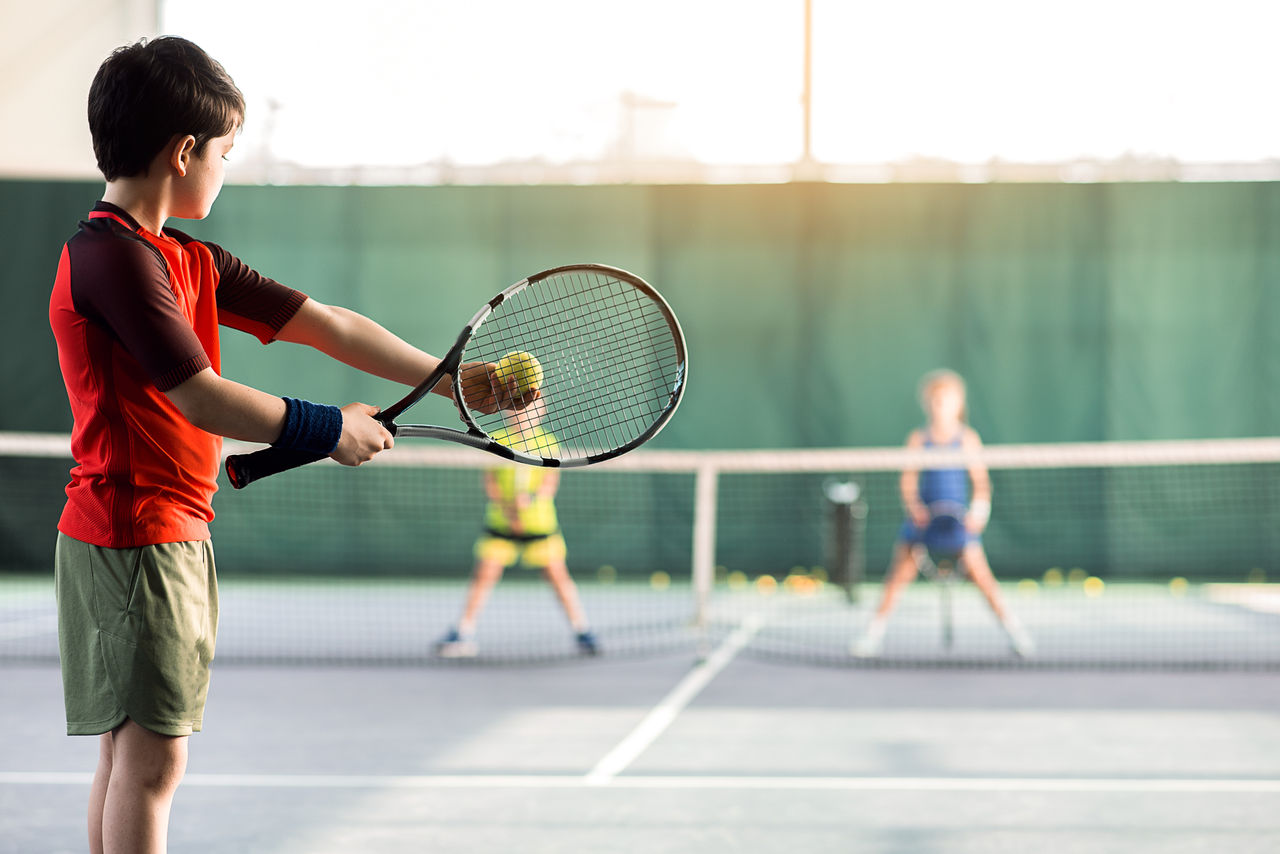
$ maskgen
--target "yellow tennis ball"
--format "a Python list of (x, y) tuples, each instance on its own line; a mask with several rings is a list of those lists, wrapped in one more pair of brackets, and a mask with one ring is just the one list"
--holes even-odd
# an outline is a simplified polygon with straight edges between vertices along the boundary
[(512, 378), (516, 381), (517, 394), (521, 397), (540, 389), (543, 379), (543, 369), (537, 359), (528, 352), (514, 351), (505, 355), (496, 365), (496, 373), (499, 383), (505, 383)]

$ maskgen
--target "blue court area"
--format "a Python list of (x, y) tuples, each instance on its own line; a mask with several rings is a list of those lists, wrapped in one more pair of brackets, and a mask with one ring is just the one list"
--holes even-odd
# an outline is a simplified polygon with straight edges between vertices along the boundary
[[(203, 732), (192, 737), (190, 768), (174, 804), (170, 851), (299, 854), (423, 852), (1030, 852), (1271, 852), (1280, 845), (1280, 672), (862, 669), (783, 664), (747, 654), (755, 628), (729, 632), (701, 660), (684, 652), (512, 666), (295, 666), (227, 664), (216, 668)], [(65, 737), (57, 665), (11, 663), (0, 668), (0, 723), (7, 737), (0, 758), (0, 853), (29, 854), (83, 851), (83, 817), (97, 739)]]

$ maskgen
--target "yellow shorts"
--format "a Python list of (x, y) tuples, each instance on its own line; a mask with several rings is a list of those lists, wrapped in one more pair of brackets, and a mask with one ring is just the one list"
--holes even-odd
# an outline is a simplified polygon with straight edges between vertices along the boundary
[(509, 566), (519, 561), (523, 566), (533, 568), (544, 568), (552, 563), (563, 562), (568, 554), (563, 536), (558, 532), (547, 537), (523, 542), (490, 535), (483, 536), (477, 540), (474, 550), (475, 558), (480, 561), (499, 563), (504, 566)]

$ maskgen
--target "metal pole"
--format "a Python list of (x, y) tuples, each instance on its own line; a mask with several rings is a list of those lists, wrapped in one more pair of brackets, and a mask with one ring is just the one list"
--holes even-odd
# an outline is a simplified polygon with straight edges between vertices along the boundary
[(706, 625), (707, 610), (714, 581), (716, 520), (717, 510), (717, 470), (713, 465), (699, 466), (696, 474), (692, 566), (692, 579), (696, 600), (695, 622), (700, 628)]
[(805, 0), (804, 9), (804, 54), (803, 59), (804, 69), (802, 101), (803, 109), (803, 143), (802, 162), (807, 164), (812, 162), (811, 129), (812, 97), (812, 0)]

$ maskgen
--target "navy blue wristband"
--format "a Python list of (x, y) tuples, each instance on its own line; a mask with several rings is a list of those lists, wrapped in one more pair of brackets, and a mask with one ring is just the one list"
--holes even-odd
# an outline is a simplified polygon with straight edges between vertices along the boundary
[(333, 453), (341, 437), (343, 420), (341, 409), (335, 406), (318, 404), (303, 400), (285, 397), (286, 415), (283, 431), (273, 446), (324, 456)]

